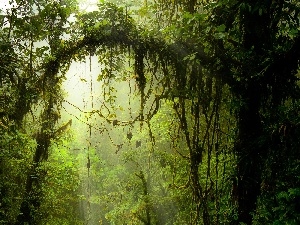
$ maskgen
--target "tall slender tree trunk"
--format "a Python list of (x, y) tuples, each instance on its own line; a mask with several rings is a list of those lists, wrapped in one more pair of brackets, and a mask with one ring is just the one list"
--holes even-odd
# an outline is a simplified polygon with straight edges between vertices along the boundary
[(242, 79), (240, 89), (235, 94), (241, 98), (241, 104), (238, 113), (238, 136), (235, 148), (237, 156), (237, 176), (238, 222), (242, 222), (248, 224), (252, 224), (252, 214), (256, 208), (256, 203), (260, 193), (260, 189), (262, 170), (266, 155), (266, 150), (262, 140), (263, 132), (263, 128), (260, 115), (260, 110), (262, 106), (262, 88), (266, 88), (261, 71), (260, 65), (265, 56), (266, 50), (270, 48), (270, 16), (268, 12), (260, 12), (254, 7), (270, 7), (271, 1), (268, 0), (264, 2), (246, 0), (244, 2), (245, 8), (241, 10), (241, 28), (243, 32), (243, 48), (245, 52), (245, 56), (243, 64), (241, 68), (241, 77)]
[(255, 210), (257, 198), (260, 194), (261, 172), (261, 167), (263, 156), (264, 148), (259, 141), (262, 134), (262, 126), (259, 114), (259, 105), (260, 101), (257, 88), (254, 83), (247, 88), (244, 98), (244, 103), (241, 107), (238, 113), (238, 128), (239, 130), (238, 137), (235, 149), (237, 156), (237, 183), (238, 187), (237, 191), (238, 207), (238, 222), (243, 222), (247, 224), (252, 224), (252, 218), (251, 213)]

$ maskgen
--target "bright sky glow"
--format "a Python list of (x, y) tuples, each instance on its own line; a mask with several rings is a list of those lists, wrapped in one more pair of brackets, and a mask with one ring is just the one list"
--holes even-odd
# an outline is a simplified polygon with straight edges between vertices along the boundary
[(82, 0), (84, 1), (79, 1), (79, 9), (83, 11), (89, 12), (93, 11), (97, 11), (98, 7), (97, 5), (99, 2), (99, 0)]
[(9, 4), (9, 0), (1, 0), (0, 3), (0, 8), (2, 11), (6, 11), (9, 7), (10, 9)]
[[(81, 0), (83, 1), (79, 1), (79, 9), (83, 11), (91, 12), (92, 11), (96, 11), (98, 9), (97, 4), (100, 2), (97, 0)], [(2, 11), (6, 11), (9, 7), (10, 9), (9, 2), (11, 0), (0, 0), (0, 8)]]

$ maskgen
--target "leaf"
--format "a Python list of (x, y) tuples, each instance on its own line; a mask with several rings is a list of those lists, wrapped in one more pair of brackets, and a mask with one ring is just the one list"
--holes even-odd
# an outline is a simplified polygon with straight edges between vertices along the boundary
[(289, 31), (289, 35), (292, 36), (297, 36), (299, 32), (297, 29), (292, 29), (290, 30)]
[(219, 32), (225, 32), (226, 27), (225, 24), (223, 24), (221, 25), (217, 27), (216, 26), (216, 31)]
[(104, 79), (104, 75), (103, 74), (99, 74), (97, 78), (97, 80), (98, 82), (103, 80)]
[(107, 117), (111, 119), (113, 118), (116, 118), (116, 114), (111, 114)]
[(183, 60), (185, 61), (190, 60), (188, 61), (193, 61), (195, 59), (196, 55), (196, 53), (192, 53), (194, 54), (191, 54), (185, 57), (184, 58)]
[(130, 132), (128, 134), (127, 132), (127, 137), (130, 141), (131, 140), (133, 136), (131, 132)]

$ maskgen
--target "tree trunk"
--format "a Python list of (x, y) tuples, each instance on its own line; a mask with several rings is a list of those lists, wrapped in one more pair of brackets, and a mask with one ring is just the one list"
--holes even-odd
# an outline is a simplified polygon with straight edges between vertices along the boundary
[(262, 138), (263, 134), (263, 128), (260, 116), (260, 110), (262, 106), (262, 88), (267, 88), (263, 82), (260, 75), (261, 71), (260, 65), (262, 60), (264, 60), (265, 51), (269, 48), (271, 43), (269, 26), (270, 22), (270, 16), (268, 12), (260, 13), (259, 10), (253, 10), (257, 7), (261, 6), (262, 8), (266, 5), (270, 6), (271, 0), (261, 4), (259, 1), (244, 1), (244, 7), (241, 11), (241, 28), (243, 31), (243, 47), (247, 56), (245, 56), (240, 75), (242, 79), (241, 84), (235, 95), (241, 98), (237, 121), (238, 131), (238, 136), (235, 148), (237, 156), (237, 180), (238, 222), (242, 222), (246, 224), (252, 224), (252, 217), (251, 213), (255, 212), (257, 199), (260, 194), (260, 186), (261, 182), (262, 168), (266, 155)]
[(38, 211), (41, 203), (41, 199), (42, 195), (41, 186), (43, 182), (45, 177), (45, 173), (41, 174), (41, 171), (37, 171), (39, 166), (42, 161), (47, 161), (48, 157), (48, 150), (50, 143), (50, 135), (43, 133), (38, 135), (36, 139), (37, 141), (37, 145), (35, 154), (31, 170), (27, 177), (26, 186), (23, 201), (20, 208), (20, 213), (15, 224), (16, 225), (30, 224), (31, 225), (38, 224), (36, 221), (35, 215)]
[(262, 133), (262, 126), (259, 113), (260, 105), (260, 99), (258, 85), (253, 82), (248, 87), (243, 97), (243, 104), (240, 108), (238, 114), (238, 130), (239, 128), (238, 138), (235, 146), (235, 150), (237, 155), (237, 180), (238, 218), (238, 222), (243, 222), (250, 225), (252, 222), (252, 218), (251, 214), (256, 208), (256, 203), (257, 199), (260, 194), (261, 173), (262, 173), (261, 167), (264, 156), (264, 148), (260, 141)]
[(34, 225), (39, 223), (36, 220), (36, 216), (41, 204), (41, 199), (43, 194), (41, 189), (46, 175), (46, 171), (38, 170), (40, 163), (48, 160), (48, 152), (51, 141), (52, 135), (53, 134), (49, 132), (53, 130), (54, 125), (58, 119), (52, 115), (53, 102), (51, 96), (47, 107), (44, 112), (42, 126), (41, 130), (36, 136), (36, 140), (37, 144), (34, 157), (33, 158), (32, 166), (31, 170), (27, 176), (26, 185), (24, 196), (20, 208), (20, 212), (17, 218), (15, 225), (21, 225), (25, 224)]

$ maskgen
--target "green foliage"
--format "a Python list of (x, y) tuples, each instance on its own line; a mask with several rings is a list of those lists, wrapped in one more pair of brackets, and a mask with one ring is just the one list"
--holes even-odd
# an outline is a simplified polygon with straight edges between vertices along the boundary
[(80, 159), (76, 159), (70, 151), (70, 142), (72, 139), (63, 138), (53, 143), (50, 149), (51, 155), (48, 161), (39, 166), (41, 171), (47, 171), (47, 175), (43, 183), (43, 201), (42, 206), (39, 211), (40, 216), (39, 221), (43, 224), (55, 225), (56, 224), (83, 224), (83, 222), (78, 215), (78, 202), (80, 201), (81, 187), (81, 181), (79, 175), (79, 165)]
[[(298, 187), (281, 190), (284, 187), (282, 187), (277, 190), (274, 195), (268, 194), (263, 194), (259, 201), (259, 205), (257, 209), (257, 213), (255, 217), (254, 224), (262, 224), (260, 223), (269, 224), (297, 224), (299, 220), (300, 216), (299, 209), (299, 189)], [(279, 187), (283, 184), (278, 184)]]
[(4, 131), (1, 135), (0, 144), (1, 148), (0, 159), (0, 167), (1, 165), (0, 174), (0, 221), (4, 223), (13, 223), (17, 215), (19, 214), (18, 209), (22, 199), (28, 172), (30, 171), (30, 161), (34, 152), (36, 145), (35, 141), (27, 135), (23, 133), (18, 132), (14, 132)]
[[(216, 2), (178, 1), (141, 1), (129, 3), (125, 1), (100, 1), (98, 12), (79, 12), (75, 0), (62, 1), (16, 1), (13, 7), (4, 12), (0, 34), (0, 218), (0, 223), (51, 224), (142, 224), (296, 224), (299, 220), (299, 120), (299, 3), (295, 0), (279, 3), (275, 1), (254, 2), (221, 0)], [(92, 101), (102, 103), (96, 106), (80, 108), (71, 103), (81, 115), (76, 118), (74, 134), (59, 131), (60, 110), (64, 108), (61, 87), (67, 71), (72, 61), (86, 61), (94, 55), (98, 57), (101, 69), (97, 79), (101, 87), (101, 93), (93, 94), (93, 80), (90, 85)], [(80, 82), (90, 84), (85, 77)]]
[(283, 224), (281, 223), (288, 224), (297, 224), (300, 218), (299, 207), (300, 189), (298, 188), (292, 188), (284, 192), (280, 192), (276, 197), (279, 207), (274, 207), (273, 209), (274, 213), (278, 216), (278, 219), (274, 221), (274, 224)]

